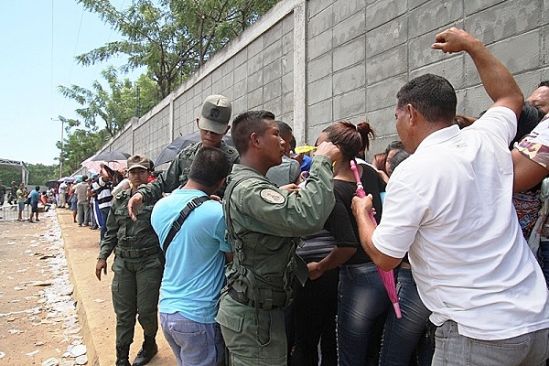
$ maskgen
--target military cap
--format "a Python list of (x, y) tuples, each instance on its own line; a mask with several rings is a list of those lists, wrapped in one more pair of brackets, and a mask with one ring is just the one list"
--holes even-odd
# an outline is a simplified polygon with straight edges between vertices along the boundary
[(153, 166), (152, 161), (148, 158), (142, 155), (137, 154), (132, 156), (127, 159), (127, 170), (130, 171), (133, 169), (140, 168), (148, 170), (152, 170)]
[(231, 103), (227, 97), (220, 95), (210, 95), (204, 101), (198, 123), (199, 128), (219, 134), (223, 134), (226, 132), (231, 116)]

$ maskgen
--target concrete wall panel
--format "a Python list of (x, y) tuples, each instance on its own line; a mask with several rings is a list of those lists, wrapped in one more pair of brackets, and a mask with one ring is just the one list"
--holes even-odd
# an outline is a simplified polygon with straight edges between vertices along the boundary
[(394, 108), (397, 90), (407, 81), (426, 72), (446, 76), (456, 89), (459, 113), (477, 115), (491, 104), (469, 56), (462, 54), (450, 55), (431, 49), (435, 35), (450, 26), (464, 28), (480, 38), (515, 75), (520, 87), (527, 96), (541, 80), (549, 79), (549, 0), (317, 0), (281, 0), (274, 8), (234, 41), (214, 56), (171, 95), (105, 145), (103, 149), (118, 149), (132, 153), (141, 152), (153, 156), (174, 137), (196, 130), (195, 118), (199, 115), (202, 102), (207, 95), (222, 93), (233, 100), (233, 116), (250, 109), (267, 109), (294, 126), (301, 143), (314, 141), (321, 130), (334, 121), (346, 119), (355, 122), (368, 118), (378, 137), (371, 144), (372, 155), (397, 137), (394, 125)]

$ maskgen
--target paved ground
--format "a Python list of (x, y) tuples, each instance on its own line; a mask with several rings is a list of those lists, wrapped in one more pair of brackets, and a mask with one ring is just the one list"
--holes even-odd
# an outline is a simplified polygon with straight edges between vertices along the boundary
[[(95, 266), (98, 250), (99, 232), (74, 224), (69, 210), (61, 209), (41, 218), (40, 223), (32, 223), (0, 220), (0, 274), (3, 278), (0, 282), (0, 365), (41, 365), (50, 358), (54, 358), (63, 366), (74, 365), (76, 358), (67, 353), (80, 343), (84, 343), (87, 348), (88, 365), (113, 365), (115, 358), (115, 318), (111, 302), (110, 285), (112, 277), (109, 260), (109, 270), (105, 279), (100, 282), (94, 277)], [(175, 365), (175, 360), (160, 330), (157, 339), (159, 346), (159, 353), (149, 365)], [(134, 358), (142, 343), (142, 331), (137, 323), (135, 340), (131, 350), (130, 361)]]
[[(4, 220), (10, 215), (9, 211), (0, 222), (0, 274), (2, 279), (0, 286), (0, 365), (67, 365), (84, 364), (87, 358), (76, 313), (75, 301), (72, 295), (73, 287), (70, 282), (59, 228), (54, 212), (41, 216), (40, 222), (34, 223)], [(77, 351), (79, 359), (69, 351)]]
[[(113, 365), (115, 360), (115, 318), (111, 299), (110, 284), (112, 280), (112, 273), (109, 268), (113, 259), (108, 260), (109, 269), (105, 278), (100, 283), (95, 276), (95, 265), (98, 252), (99, 232), (85, 227), (79, 227), (72, 222), (72, 216), (70, 210), (60, 209), (57, 215), (61, 229), (72, 281), (74, 285), (74, 295), (78, 303), (77, 309), (82, 326), (82, 333), (88, 349), (88, 357), (92, 365)], [(157, 339), (159, 347), (159, 353), (148, 365), (176, 365), (175, 359), (159, 328)], [(130, 363), (134, 359), (137, 352), (140, 348), (143, 339), (141, 327), (137, 323), (134, 343), (131, 348)]]

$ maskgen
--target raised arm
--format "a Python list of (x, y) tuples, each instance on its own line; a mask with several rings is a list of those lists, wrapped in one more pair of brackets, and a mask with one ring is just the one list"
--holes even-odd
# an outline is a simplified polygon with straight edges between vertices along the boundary
[(432, 46), (432, 48), (441, 50), (446, 53), (450, 53), (464, 51), (470, 55), (476, 67), (485, 89), (490, 97), (494, 102), (494, 106), (504, 106), (514, 111), (518, 120), (523, 104), (523, 96), (521, 91), (511, 74), (503, 64), (478, 40), (463, 30), (452, 27), (436, 35), (435, 42)]

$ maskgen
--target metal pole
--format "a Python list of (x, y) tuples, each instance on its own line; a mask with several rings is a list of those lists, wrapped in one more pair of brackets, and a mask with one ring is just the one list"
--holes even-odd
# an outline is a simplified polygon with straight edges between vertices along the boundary
[(63, 163), (64, 155), (63, 157), (64, 145), (63, 131), (64, 129), (64, 122), (65, 121), (61, 120), (61, 146), (60, 157), (60, 161), (59, 178), (62, 178), (63, 174)]

